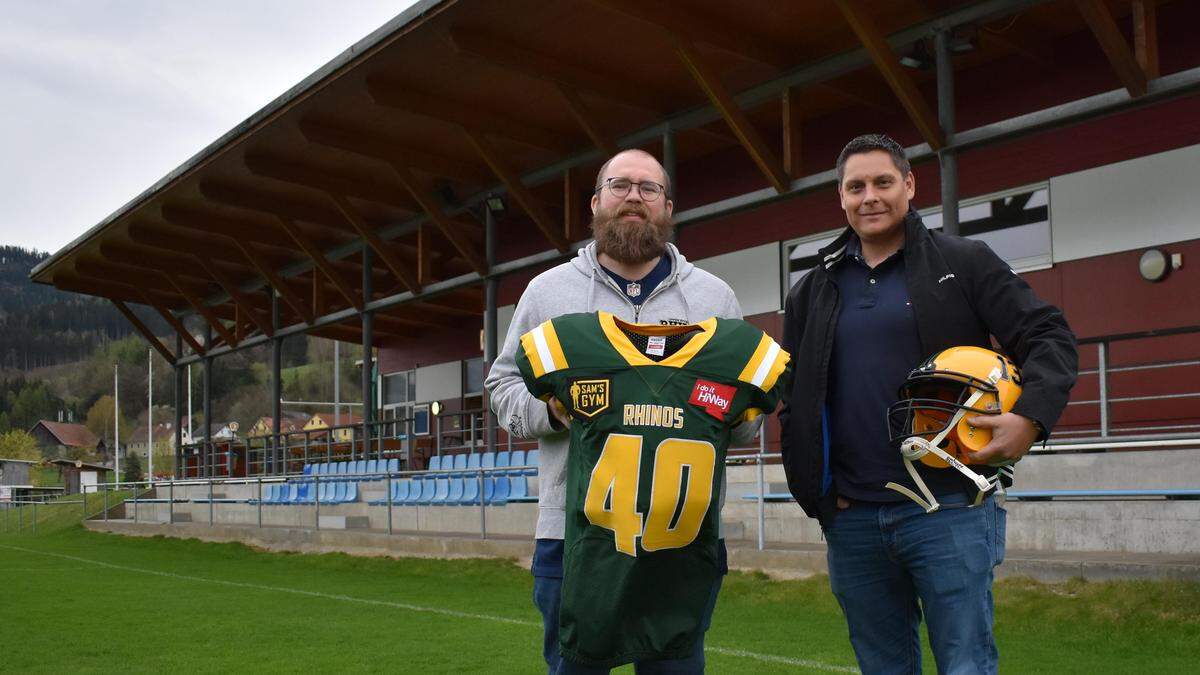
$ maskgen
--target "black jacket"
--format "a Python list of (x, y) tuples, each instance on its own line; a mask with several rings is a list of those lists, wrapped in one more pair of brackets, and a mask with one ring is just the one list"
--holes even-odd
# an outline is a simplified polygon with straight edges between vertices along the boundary
[[(991, 348), (990, 336), (995, 336), (1002, 350), (1022, 368), (1023, 391), (1013, 411), (1036, 421), (1047, 434), (1052, 429), (1065, 406), (1076, 377), (1078, 362), (1075, 338), (1060, 310), (1038, 298), (1024, 281), (984, 243), (927, 230), (914, 210), (905, 217), (905, 276), (922, 350), (927, 356), (953, 346), (970, 345)], [(805, 512), (827, 524), (835, 508), (835, 493), (830, 468), (826, 406), (827, 378), (840, 303), (839, 291), (828, 269), (841, 262), (851, 230), (847, 230), (820, 253), (820, 263), (788, 292), (783, 346), (792, 355), (793, 379), (781, 409), (783, 463), (791, 493)], [(995, 474), (995, 469), (985, 469), (985, 475)]]

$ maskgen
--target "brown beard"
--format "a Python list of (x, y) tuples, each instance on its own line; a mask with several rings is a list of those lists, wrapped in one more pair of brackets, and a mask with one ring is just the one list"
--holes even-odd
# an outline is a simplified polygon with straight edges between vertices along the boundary
[[(591, 226), (598, 251), (621, 263), (632, 265), (646, 263), (662, 255), (673, 232), (673, 226), (669, 214), (664, 212), (652, 219), (646, 207), (636, 204), (623, 204), (615, 209), (597, 208)], [(622, 215), (636, 213), (648, 219), (639, 223), (624, 223), (617, 221)]]

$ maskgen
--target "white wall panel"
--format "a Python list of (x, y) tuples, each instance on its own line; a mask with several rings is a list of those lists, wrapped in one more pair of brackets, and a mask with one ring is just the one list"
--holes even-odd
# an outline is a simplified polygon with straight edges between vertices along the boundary
[(1066, 175), (1051, 179), (1051, 220), (1054, 260), (1058, 262), (1150, 247), (1178, 241), (1200, 238), (1200, 211), (1196, 207), (1194, 194), (1197, 173), (1200, 168), (1200, 146), (1192, 146)]
[(505, 305), (497, 308), (497, 332), (498, 336), (497, 349), (502, 350), (507, 338), (507, 334), (515, 312), (516, 305)]
[(456, 399), (462, 396), (462, 366), (461, 361), (453, 361), (445, 363), (416, 368), (416, 403), (423, 403), (438, 400)]
[(737, 297), (745, 316), (779, 311), (781, 298), (780, 283), (781, 278), (779, 246), (776, 242), (692, 262), (697, 266), (717, 276), (730, 285)]

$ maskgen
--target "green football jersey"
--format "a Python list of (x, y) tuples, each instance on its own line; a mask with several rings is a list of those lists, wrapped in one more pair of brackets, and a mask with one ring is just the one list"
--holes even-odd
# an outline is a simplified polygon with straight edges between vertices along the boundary
[(691, 326), (634, 325), (603, 313), (565, 315), (543, 323), (522, 336), (516, 360), (527, 386), (536, 397), (557, 400), (572, 416), (565, 499), (566, 523), (559, 640), (565, 657), (586, 665), (610, 667), (636, 660), (687, 657), (701, 634), (704, 611), (718, 577), (719, 494), (732, 426), (774, 410), (790, 356), (771, 338), (748, 322), (713, 318)]

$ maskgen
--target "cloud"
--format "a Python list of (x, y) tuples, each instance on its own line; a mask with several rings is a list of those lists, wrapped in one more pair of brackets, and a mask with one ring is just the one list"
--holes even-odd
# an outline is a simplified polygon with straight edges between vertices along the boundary
[(57, 250), (157, 181), (172, 169), (405, 8), (410, 2), (297, 0), (209, 1), (202, 3), (85, 0), (48, 3), (5, 3), (5, 21), (0, 23), (0, 91), (5, 91), (5, 105), (0, 108), (0, 242)]

